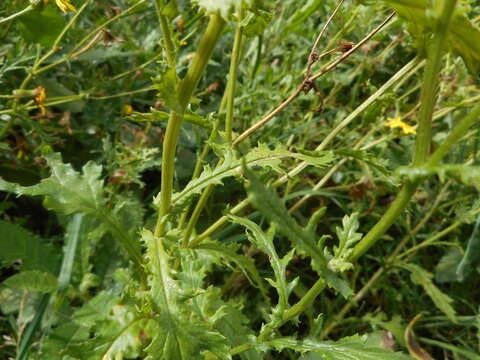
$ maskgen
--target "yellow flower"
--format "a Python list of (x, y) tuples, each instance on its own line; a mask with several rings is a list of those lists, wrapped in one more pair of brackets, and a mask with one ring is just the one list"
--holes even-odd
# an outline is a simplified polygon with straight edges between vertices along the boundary
[(35, 89), (33, 93), (35, 102), (39, 107), (42, 115), (46, 115), (46, 110), (44, 104), (47, 98), (47, 93), (45, 88), (41, 86), (40, 86)]
[[(71, 4), (70, 0), (55, 0), (56, 5), (65, 13), (69, 11), (76, 12), (76, 9), (74, 5), (72, 4)], [(46, 4), (50, 1), (48, 0), (44, 0), (44, 3)]]
[(132, 105), (128, 104), (124, 104), (122, 108), (122, 111), (123, 115), (128, 115), (132, 113), (133, 113), (134, 110), (133, 109)]
[(392, 128), (400, 128), (402, 129), (404, 134), (416, 134), (416, 131), (414, 127), (402, 121), (401, 117), (398, 115), (394, 118), (387, 118), (387, 122), (385, 122), (385, 126)]

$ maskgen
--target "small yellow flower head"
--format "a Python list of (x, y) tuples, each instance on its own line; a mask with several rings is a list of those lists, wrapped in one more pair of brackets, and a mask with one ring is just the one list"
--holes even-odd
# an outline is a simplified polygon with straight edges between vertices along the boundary
[(33, 93), (35, 102), (38, 105), (43, 105), (45, 102), (47, 98), (47, 93), (45, 88), (41, 86), (40, 86), (36, 88)]
[(76, 12), (76, 8), (71, 4), (70, 0), (55, 0), (57, 6), (65, 13), (69, 11)]
[(414, 127), (402, 121), (401, 117), (399, 115), (394, 118), (387, 118), (387, 122), (385, 122), (385, 126), (392, 128), (400, 128), (402, 129), (404, 134), (416, 134), (416, 131)]
[(35, 102), (39, 107), (42, 115), (46, 115), (46, 110), (44, 104), (47, 98), (47, 93), (45, 88), (40, 86), (35, 89), (33, 93)]
[[(75, 12), (76, 12), (76, 8), (75, 7), (70, 1), (71, 0), (55, 0), (56, 5), (63, 11), (61, 12), (67, 13), (68, 11)], [(44, 0), (44, 3), (46, 4), (50, 1), (48, 0)]]
[(122, 111), (123, 115), (129, 115), (129, 114), (133, 113), (133, 109), (132, 105), (128, 104), (124, 104), (122, 108)]

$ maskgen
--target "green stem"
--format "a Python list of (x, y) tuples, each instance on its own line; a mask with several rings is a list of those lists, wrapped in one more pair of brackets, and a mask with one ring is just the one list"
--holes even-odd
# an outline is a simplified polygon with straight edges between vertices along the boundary
[[(327, 146), (334, 138), (333, 134), (337, 134), (351, 123), (367, 109), (371, 105), (387, 92), (399, 81), (404, 77), (413, 75), (412, 69), (416, 67), (419, 61), (416, 57), (408, 63), (393, 76), (379, 89), (366, 100), (332, 130), (331, 134), (325, 138), (322, 142), (315, 150), (324, 150)], [(228, 222), (228, 216), (223, 216), (210, 226), (201, 234), (192, 241), (192, 247), (193, 244), (197, 245), (210, 236)], [(286, 175), (274, 182), (273, 186), (277, 187), (283, 184), (293, 177), (297, 175), (308, 166), (305, 162), (302, 162)], [(230, 214), (236, 214), (246, 208), (250, 204), (247, 198), (230, 210)]]
[(443, 8), (441, 13), (437, 19), (434, 31), (434, 37), (427, 55), (427, 64), (424, 75), (421, 97), (421, 106), (419, 116), (416, 143), (415, 154), (413, 162), (414, 166), (423, 165), (426, 161), (431, 143), (432, 131), (432, 121), (435, 104), (437, 97), (437, 90), (439, 83), (439, 76), (441, 69), (443, 56), (445, 52), (449, 24), (456, 5), (457, 0), (446, 0), (442, 2)]
[(322, 292), (326, 285), (325, 281), (320, 277), (315, 283), (300, 300), (286, 311), (283, 315), (283, 320), (286, 321), (300, 314), (304, 311), (311, 305), (318, 295)]
[(168, 123), (163, 146), (162, 165), (162, 185), (160, 196), (160, 205), (155, 232), (155, 236), (160, 236), (164, 234), (166, 226), (166, 222), (164, 218), (170, 210), (173, 187), (174, 165), (177, 141), (183, 119), (184, 113), (197, 86), (208, 62), (212, 54), (214, 47), (220, 36), (225, 24), (224, 20), (217, 14), (211, 16), (209, 23), (200, 43), (192, 63), (184, 79), (180, 82), (177, 94), (180, 111), (176, 112), (172, 111)]
[(0, 19), (0, 24), (2, 24), (6, 22), (8, 22), (28, 12), (32, 11), (35, 7), (35, 6), (41, 1), (37, 0), (35, 4), (31, 4), (29, 5), (24, 9), (7, 17)]
[[(431, 127), (434, 108), (436, 100), (436, 89), (438, 85), (438, 79), (442, 64), (441, 60), (445, 51), (445, 44), (449, 23), (456, 4), (456, 0), (446, 0), (441, 13), (437, 21), (431, 48), (429, 49), (422, 89), (421, 106), (419, 118), (419, 123), (415, 154), (413, 162), (414, 165), (423, 165), (426, 161), (431, 141)], [(383, 235), (398, 218), (405, 209), (420, 183), (420, 181), (407, 182), (400, 191), (397, 197), (390, 207), (378, 222), (354, 248), (350, 260), (355, 261), (372, 247)]]
[(36, 309), (35, 316), (31, 322), (27, 326), (25, 331), (22, 336), (20, 340), (18, 354), (17, 352), (16, 360), (27, 360), (28, 358), (29, 349), (36, 331), (39, 328), (48, 305), (50, 300), (51, 294), (44, 294), (41, 298), (37, 308)]
[(232, 142), (232, 131), (233, 113), (235, 94), (236, 84), (238, 71), (239, 61), (239, 56), (241, 47), (242, 39), (242, 28), (241, 21), (244, 15), (244, 11), (243, 6), (240, 11), (239, 18), (236, 29), (231, 57), (229, 75), (227, 86), (227, 97), (225, 130), (228, 143), (231, 144)]
[(169, 24), (166, 17), (162, 12), (162, 7), (160, 4), (161, 0), (156, 0), (155, 3), (156, 10), (164, 40), (166, 52), (167, 61), (170, 68), (175, 69), (176, 67), (176, 56), (175, 47), (172, 38)]
[(398, 194), (395, 200), (384, 215), (358, 244), (354, 248), (353, 252), (349, 260), (353, 262), (355, 261), (367, 251), (390, 227), (398, 218), (402, 214), (420, 183), (421, 182), (417, 181), (412, 183), (406, 183)]
[[(239, 18), (235, 33), (231, 57), (229, 74), (226, 92), (225, 91), (226, 107), (226, 115), (225, 128), (227, 140), (230, 145), (232, 142), (232, 127), (234, 108), (235, 91), (239, 64), (239, 58), (242, 41), (242, 27), (240, 23), (244, 16), (244, 11), (243, 7), (240, 11)], [(187, 246), (191, 236), (198, 221), (199, 217), (205, 206), (214, 188), (214, 185), (210, 185), (203, 191), (199, 200), (196, 205), (188, 223), (183, 242), (183, 246)], [(203, 155), (208, 153), (210, 146), (207, 144), (200, 159), (203, 163)], [(222, 108), (222, 103), (220, 109)]]
[(480, 105), (476, 105), (465, 118), (461, 120), (459, 124), (455, 126), (455, 127), (451, 133), (447, 138), (431, 156), (428, 160), (426, 166), (428, 167), (437, 165), (444, 157), (450, 150), (462, 137), (478, 120), (480, 116)]

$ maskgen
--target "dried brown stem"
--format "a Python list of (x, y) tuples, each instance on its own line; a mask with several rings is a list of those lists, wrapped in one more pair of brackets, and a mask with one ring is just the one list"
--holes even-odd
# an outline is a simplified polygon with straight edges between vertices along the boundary
[(340, 63), (344, 61), (381, 30), (388, 24), (395, 15), (394, 11), (376, 28), (358, 43), (349, 50), (344, 53), (337, 59), (315, 74), (311, 76), (306, 77), (303, 81), (286, 100), (266, 116), (241, 134), (232, 142), (234, 147), (251, 135), (270, 121), (292, 102), (302, 91), (308, 91), (313, 87), (312, 83), (317, 79), (327, 73), (335, 69)]

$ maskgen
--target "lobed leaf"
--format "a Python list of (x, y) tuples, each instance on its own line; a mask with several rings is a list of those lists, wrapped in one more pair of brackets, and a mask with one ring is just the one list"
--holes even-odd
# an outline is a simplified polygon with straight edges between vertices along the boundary
[[(270, 168), (279, 173), (283, 173), (281, 166), (282, 160), (292, 158), (308, 162), (307, 164), (322, 168), (326, 167), (331, 164), (334, 159), (333, 153), (329, 151), (321, 151), (306, 153), (297, 153), (287, 150), (284, 146), (280, 145), (273, 149), (268, 148), (266, 144), (259, 144), (259, 146), (253, 149), (242, 158), (236, 156), (232, 149), (222, 148), (224, 157), (220, 164), (213, 170), (207, 164), (199, 177), (190, 181), (181, 192), (173, 195), (172, 201), (176, 207), (182, 208), (193, 195), (200, 194), (208, 185), (222, 185), (225, 178), (234, 176), (238, 176), (242, 174), (242, 166), (244, 161), (249, 166), (256, 166), (264, 168)], [(161, 196), (157, 196), (153, 202), (158, 206)]]
[(59, 259), (53, 248), (49, 246), (41, 239), (20, 226), (0, 219), (0, 232), (2, 235), (0, 238), (0, 258), (9, 265), (16, 261), (19, 261), (18, 269), (23, 270), (38, 270), (43, 272), (56, 273), (58, 267)]
[(446, 315), (452, 322), (456, 322), (456, 314), (455, 310), (451, 305), (453, 301), (449, 296), (445, 294), (432, 282), (433, 274), (432, 274), (419, 266), (414, 264), (401, 263), (400, 266), (407, 270), (411, 273), (411, 278), (412, 282), (416, 284), (421, 285), (427, 294), (432, 300), (436, 307)]
[(331, 270), (327, 267), (327, 260), (322, 252), (323, 250), (316, 243), (315, 234), (311, 225), (304, 229), (298, 225), (294, 218), (289, 213), (284, 204), (278, 197), (272, 186), (265, 187), (255, 175), (250, 170), (246, 170), (247, 175), (249, 182), (247, 189), (250, 201), (270, 222), (275, 224), (279, 232), (288, 238), (294, 247), (304, 255), (312, 258), (312, 267), (320, 276), (324, 278), (329, 285), (341, 293), (346, 298), (353, 294), (351, 289), (346, 281), (340, 278)]
[(309, 352), (301, 359), (306, 360), (383, 360), (387, 359), (392, 360), (403, 360), (414, 359), (409, 356), (402, 353), (395, 353), (386, 349), (371, 346), (366, 343), (365, 338), (356, 335), (349, 337), (343, 338), (337, 341), (317, 341), (310, 339), (303, 340), (303, 341), (288, 337), (275, 339), (268, 342), (269, 345), (279, 350), (288, 349), (304, 353)]
[(260, 227), (249, 219), (239, 217), (232, 215), (228, 215), (229, 219), (233, 222), (242, 225), (252, 234), (248, 236), (249, 240), (261, 250), (267, 254), (275, 275), (275, 280), (268, 279), (270, 284), (276, 288), (279, 298), (278, 304), (279, 306), (278, 312), (283, 313), (289, 306), (288, 299), (291, 292), (294, 288), (298, 280), (297, 278), (289, 284), (286, 278), (286, 268), (293, 256), (294, 250), (290, 251), (282, 260), (278, 255), (273, 242), (275, 231), (273, 227), (266, 233), (262, 231)]
[(17, 289), (47, 293), (54, 292), (57, 288), (57, 278), (53, 275), (51, 273), (38, 271), (39, 270), (32, 270), (28, 271), (24, 271), (9, 277), (2, 283), (5, 285)]

